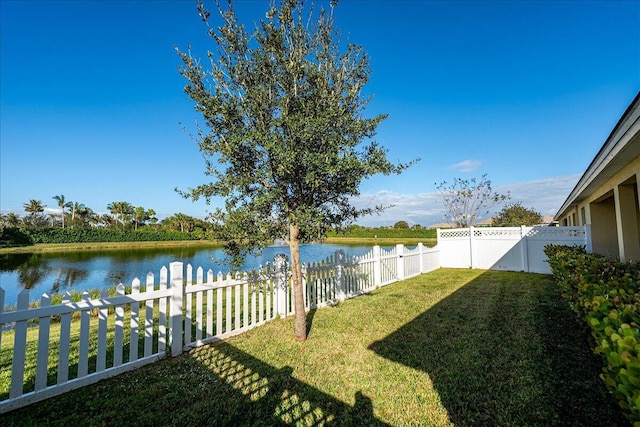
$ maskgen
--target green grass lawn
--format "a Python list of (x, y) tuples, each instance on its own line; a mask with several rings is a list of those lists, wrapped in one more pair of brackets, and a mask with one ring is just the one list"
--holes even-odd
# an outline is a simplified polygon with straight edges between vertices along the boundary
[(331, 425), (376, 426), (617, 426), (628, 425), (598, 377), (601, 362), (593, 355), (569, 306), (561, 299), (551, 276), (532, 274), (443, 269), (392, 285), (332, 307), (308, 313), (309, 339), (301, 344), (293, 339), (293, 319), (276, 320), (229, 341), (197, 349), (100, 383), (0, 416), (0, 425), (177, 425), (181, 426), (226, 425)]

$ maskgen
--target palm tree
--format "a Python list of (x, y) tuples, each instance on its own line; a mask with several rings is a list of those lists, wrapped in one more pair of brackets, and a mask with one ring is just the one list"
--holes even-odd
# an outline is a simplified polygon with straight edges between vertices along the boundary
[(137, 230), (139, 223), (143, 222), (144, 220), (145, 215), (145, 211), (144, 207), (140, 206), (141, 207), (136, 207), (133, 214), (134, 228), (136, 230)]
[(97, 225), (98, 217), (96, 213), (90, 208), (82, 204), (81, 204), (75, 208), (75, 214), (78, 218), (79, 226), (83, 229), (87, 228), (91, 228), (95, 225)]
[(0, 214), (0, 222), (2, 227), (6, 228), (19, 226), (19, 225), (21, 221), (20, 217), (15, 213), (14, 212), (10, 212), (6, 214)]
[(41, 214), (46, 206), (41, 203), (43, 201), (32, 199), (27, 202), (22, 204), (25, 211), (30, 214), (25, 218), (25, 223), (33, 228), (36, 228), (42, 225), (45, 220)]
[(107, 207), (107, 208), (113, 216), (115, 220), (115, 225), (116, 223), (116, 226), (119, 221), (119, 214), (120, 210), (121, 202), (111, 202)]
[(75, 222), (75, 218), (76, 214), (79, 214), (82, 210), (86, 209), (85, 205), (81, 203), (75, 202), (74, 202), (71, 207), (71, 227), (74, 228)]
[(107, 206), (111, 213), (115, 216), (116, 220), (122, 224), (122, 228), (124, 231), (125, 222), (127, 216), (133, 214), (133, 205), (125, 201), (120, 202), (113, 202)]
[(13, 212), (10, 212), (6, 217), (6, 221), (8, 226), (11, 227), (18, 227), (20, 224), (21, 220), (20, 216)]
[(62, 212), (62, 228), (65, 228), (65, 208), (71, 208), (72, 206), (72, 202), (68, 202), (65, 200), (65, 196), (61, 194), (62, 195), (57, 195), (53, 197), (52, 198), (57, 201), (58, 206), (61, 208)]
[(24, 210), (30, 214), (31, 215), (44, 212), (44, 208), (47, 206), (42, 204), (42, 201), (33, 199), (32, 199), (27, 202), (23, 204)]
[(177, 213), (165, 219), (162, 224), (166, 226), (170, 229), (175, 231), (188, 232), (192, 230), (194, 223), (194, 218), (182, 213)]
[(133, 212), (133, 217), (134, 227), (137, 231), (138, 226), (145, 225), (146, 221), (151, 221), (156, 214), (156, 212), (152, 209), (147, 210), (143, 207), (136, 207)]
[(117, 222), (114, 216), (105, 213), (105, 214), (98, 216), (98, 226), (103, 226), (107, 228), (116, 228), (117, 226)]

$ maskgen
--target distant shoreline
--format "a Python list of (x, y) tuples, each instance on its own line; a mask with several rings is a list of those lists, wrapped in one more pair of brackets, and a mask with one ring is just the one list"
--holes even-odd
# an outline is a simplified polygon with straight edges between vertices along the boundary
[[(99, 242), (77, 243), (53, 244), (39, 244), (26, 246), (5, 248), (0, 248), (0, 254), (58, 252), (81, 251), (105, 250), (140, 249), (164, 248), (201, 247), (199, 248), (214, 247), (220, 247), (224, 245), (223, 241), (201, 240), (183, 240), (181, 241), (158, 241), (136, 242)], [(437, 239), (427, 238), (362, 238), (340, 237), (328, 237), (322, 243), (333, 244), (360, 245), (393, 245), (397, 244), (412, 245), (416, 245), (421, 242), (426, 246), (435, 246)]]
[(33, 245), (7, 248), (0, 248), (0, 254), (23, 253), (63, 252), (74, 251), (109, 250), (136, 249), (197, 247), (221, 247), (224, 243), (220, 241), (202, 240), (182, 240), (178, 241), (171, 241), (117, 242), (102, 242), (68, 243), (38, 244)]

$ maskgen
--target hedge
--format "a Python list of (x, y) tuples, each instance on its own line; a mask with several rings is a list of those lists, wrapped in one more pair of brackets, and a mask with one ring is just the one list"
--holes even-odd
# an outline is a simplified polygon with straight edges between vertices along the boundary
[(191, 234), (173, 231), (124, 230), (104, 229), (73, 229), (51, 228), (36, 230), (26, 230), (14, 228), (8, 228), (3, 230), (0, 242), (1, 246), (9, 246), (26, 245), (40, 243), (54, 243), (119, 242), (161, 241), (184, 240), (195, 240), (196, 236)]
[(34, 244), (31, 234), (27, 231), (16, 227), (9, 227), (7, 228), (3, 228), (0, 233), (0, 247), (4, 247), (25, 246)]
[(332, 231), (328, 233), (328, 237), (341, 237), (364, 238), (437, 238), (437, 230), (424, 228), (414, 229), (379, 228), (362, 228), (358, 227), (349, 229), (339, 232)]
[(604, 366), (601, 377), (609, 389), (617, 399), (625, 414), (635, 427), (640, 427), (640, 263), (621, 263), (596, 255), (587, 253), (583, 247), (547, 245), (545, 250), (553, 274), (561, 288), (564, 295), (593, 338), (592, 344), (593, 350), (602, 357)]

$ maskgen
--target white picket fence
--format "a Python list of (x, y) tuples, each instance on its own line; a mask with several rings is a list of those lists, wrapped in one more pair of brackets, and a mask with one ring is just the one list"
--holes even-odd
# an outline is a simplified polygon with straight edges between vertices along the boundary
[[(117, 287), (115, 296), (109, 296), (105, 290), (99, 298), (92, 301), (86, 291), (79, 302), (72, 302), (69, 294), (65, 294), (61, 304), (51, 305), (50, 295), (42, 295), (39, 308), (29, 308), (30, 295), (27, 290), (19, 294), (16, 310), (3, 312), (5, 291), (0, 288), (0, 351), (12, 353), (9, 390), (0, 390), (0, 414), (119, 374), (159, 360), (169, 355), (176, 356), (192, 348), (245, 332), (279, 316), (284, 317), (294, 313), (290, 275), (285, 256), (277, 256), (272, 266), (232, 277), (197, 268), (194, 275), (192, 266), (176, 262), (162, 268), (158, 282), (153, 274), (147, 274), (144, 288), (136, 278), (127, 292), (122, 284)], [(303, 270), (305, 303), (307, 310), (321, 307), (368, 292), (379, 287), (438, 268), (438, 250), (420, 245), (410, 251), (400, 244), (388, 251), (376, 246), (366, 255), (356, 258), (347, 257), (341, 250), (325, 260), (304, 266)], [(71, 328), (72, 319), (79, 319), (79, 333), (74, 333)], [(57, 366), (50, 366), (49, 358), (58, 360)], [(3, 367), (0, 375), (7, 376), (9, 369)]]

